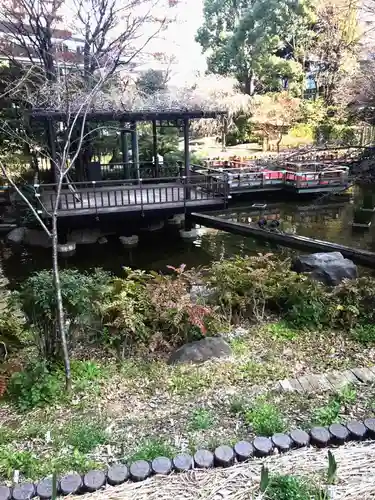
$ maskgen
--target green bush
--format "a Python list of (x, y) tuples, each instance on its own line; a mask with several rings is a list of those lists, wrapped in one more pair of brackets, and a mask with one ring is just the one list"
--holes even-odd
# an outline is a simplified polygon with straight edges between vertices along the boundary
[(256, 404), (245, 413), (245, 422), (251, 426), (253, 432), (258, 435), (265, 436), (272, 436), (273, 434), (285, 431), (285, 422), (282, 416), (274, 405), (261, 399), (255, 403)]
[(28, 365), (24, 371), (13, 374), (7, 388), (7, 394), (10, 400), (17, 406), (19, 410), (24, 411), (32, 409), (41, 406), (55, 403), (62, 396), (63, 378), (61, 371), (50, 371), (44, 362), (37, 363)]
[(270, 254), (251, 257), (237, 257), (223, 261), (215, 262), (209, 270), (207, 280), (210, 286), (216, 290), (219, 302), (225, 314), (231, 316), (246, 315), (259, 320), (264, 318), (265, 314), (271, 312), (284, 313), (286, 320), (296, 327), (304, 326), (320, 326), (327, 321), (327, 293), (324, 286), (290, 270), (290, 259), (282, 260)]
[(119, 356), (123, 358), (126, 348), (137, 343), (147, 343), (151, 334), (151, 330), (149, 321), (151, 316), (152, 311), (146, 286), (147, 281), (151, 277), (142, 271), (134, 271), (125, 267), (126, 279), (114, 279), (108, 288), (102, 302), (99, 306), (105, 328), (103, 335), (104, 341), (109, 345), (115, 348)]
[[(60, 338), (58, 332), (57, 307), (57, 300), (52, 271), (43, 270), (34, 274), (24, 282), (16, 296), (26, 317), (29, 326), (33, 329), (37, 346), (42, 356), (50, 362), (62, 359)], [(96, 306), (107, 287), (111, 276), (100, 269), (91, 274), (83, 273), (73, 269), (68, 269), (60, 272), (61, 290), (66, 323), (69, 324), (68, 332), (68, 341), (71, 345), (74, 340), (74, 333), (84, 326), (96, 316), (97, 310)]]

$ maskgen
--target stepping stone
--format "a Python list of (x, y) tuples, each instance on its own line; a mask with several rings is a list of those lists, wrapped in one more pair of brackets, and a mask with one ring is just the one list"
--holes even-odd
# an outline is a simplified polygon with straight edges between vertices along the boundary
[(155, 474), (163, 475), (167, 475), (171, 473), (173, 467), (172, 462), (169, 458), (165, 457), (157, 457), (152, 461), (151, 466), (152, 472)]
[(375, 418), (369, 418), (364, 421), (364, 424), (368, 432), (369, 438), (370, 436), (373, 440), (375, 437)]
[(227, 467), (233, 465), (235, 457), (235, 455), (234, 451), (232, 447), (226, 445), (222, 445), (222, 446), (217, 447), (214, 452), (214, 457), (215, 465), (222, 467)]
[(193, 458), (191, 455), (187, 454), (180, 454), (173, 458), (173, 465), (177, 472), (181, 472), (189, 470), (193, 467)]
[(332, 442), (337, 445), (341, 445), (345, 443), (349, 436), (349, 433), (348, 428), (341, 424), (333, 424), (329, 426), (329, 432), (331, 433), (332, 437)]
[[(50, 478), (48, 478), (43, 480), (37, 485), (36, 490), (36, 496), (39, 496), (41, 500), (50, 500), (52, 496), (53, 492), (53, 480)], [(57, 493), (59, 490), (59, 484), (57, 480)]]
[(266, 437), (256, 437), (253, 442), (254, 451), (254, 455), (258, 457), (263, 457), (267, 456), (271, 454), (273, 450), (273, 445), (272, 440)]
[(83, 481), (83, 485), (85, 489), (89, 492), (94, 492), (98, 490), (104, 486), (106, 482), (106, 477), (104, 472), (102, 471), (96, 470), (92, 470), (90, 471), (84, 475)]
[(203, 450), (198, 450), (194, 455), (194, 461), (195, 467), (200, 468), (209, 468), (213, 467), (214, 463), (214, 456), (212, 452), (211, 451), (202, 449)]
[(309, 393), (314, 391), (314, 390), (309, 381), (307, 376), (302, 376), (304, 377), (299, 377), (298, 380), (304, 391), (305, 392)]
[(298, 429), (294, 429), (296, 430), (291, 431), (290, 436), (292, 440), (294, 445), (298, 448), (308, 446), (310, 443), (310, 435), (306, 432), (304, 430)]
[(290, 379), (283, 379), (285, 380), (280, 380), (279, 383), (283, 392), (294, 392), (295, 390), (291, 384), (289, 380)]
[(310, 433), (311, 439), (311, 443), (319, 448), (322, 448), (327, 446), (328, 445), (331, 438), (330, 432), (324, 427), (315, 427), (311, 429)]
[(129, 472), (130, 472), (130, 476), (133, 481), (138, 482), (142, 481), (149, 477), (151, 474), (151, 468), (150, 463), (144, 460), (139, 460), (131, 464)]
[(317, 375), (312, 374), (306, 376), (314, 392), (317, 392), (322, 390), (322, 387), (319, 381), (319, 376)]
[(334, 371), (327, 373), (326, 376), (327, 379), (333, 387), (335, 389), (341, 388), (347, 386), (348, 382), (347, 378), (340, 372), (336, 371)]
[[(342, 372), (344, 376), (348, 379), (349, 383), (356, 384), (360, 383), (358, 379), (351, 370), (346, 370)], [(375, 373), (374, 371), (374, 375), (375, 377)]]
[(366, 438), (367, 430), (367, 429), (364, 423), (360, 421), (352, 421), (348, 423), (347, 422), (346, 426), (350, 433), (350, 439), (357, 440), (362, 440)]
[(35, 493), (35, 487), (33, 483), (25, 483), (20, 485), (16, 485), (13, 489), (12, 496), (13, 500), (29, 500), (34, 497)]
[(301, 385), (298, 379), (293, 378), (295, 379), (289, 379), (289, 381), (294, 390), (298, 392), (299, 393), (303, 393), (304, 391), (304, 390)]
[(11, 494), (10, 489), (6, 486), (0, 486), (0, 500), (10, 500), (11, 498)]
[(323, 390), (328, 391), (330, 391), (334, 389), (332, 385), (324, 374), (319, 376), (319, 382)]
[(374, 373), (375, 376), (375, 366), (369, 366), (368, 369), (373, 373)]
[(375, 377), (375, 375), (372, 371), (367, 368), (355, 368), (351, 370), (353, 373), (361, 382), (366, 383), (373, 381)]
[(280, 452), (285, 452), (289, 451), (292, 445), (292, 440), (289, 435), (282, 433), (277, 433), (273, 435), (271, 439), (273, 443), (273, 445), (277, 447), (278, 448)]
[(242, 462), (246, 461), (252, 457), (253, 457), (254, 453), (254, 449), (253, 445), (249, 442), (245, 441), (241, 441), (237, 443), (236, 443), (234, 447), (234, 450), (237, 456), (237, 461)]
[(107, 474), (107, 480), (110, 485), (114, 486), (119, 485), (125, 482), (129, 477), (129, 470), (127, 466), (123, 464), (114, 464), (108, 469)]
[(65, 476), (61, 479), (60, 484), (60, 488), (62, 495), (77, 494), (81, 490), (83, 485), (81, 476), (77, 473), (73, 473)]

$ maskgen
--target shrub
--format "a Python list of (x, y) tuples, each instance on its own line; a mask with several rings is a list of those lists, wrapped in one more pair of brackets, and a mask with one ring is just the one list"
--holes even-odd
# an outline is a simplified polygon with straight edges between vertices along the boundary
[(155, 325), (163, 334), (166, 340), (172, 344), (181, 344), (198, 338), (202, 338), (207, 332), (207, 326), (209, 322), (212, 328), (210, 333), (214, 333), (215, 323), (215, 315), (214, 311), (210, 306), (198, 304), (193, 302), (189, 293), (190, 281), (184, 274), (184, 264), (179, 268), (170, 268), (176, 272), (177, 276), (170, 276), (154, 275), (154, 281), (148, 286), (149, 296), (155, 312)]
[(271, 436), (275, 433), (282, 432), (285, 430), (285, 423), (282, 416), (274, 405), (264, 401), (265, 400), (259, 399), (254, 406), (245, 413), (245, 420), (251, 427), (253, 432), (258, 435), (267, 436)]
[[(36, 273), (26, 280), (17, 296), (28, 323), (35, 333), (37, 346), (45, 360), (54, 361), (61, 359), (60, 339), (58, 333), (57, 308), (57, 300), (52, 271), (43, 270)], [(97, 269), (93, 274), (83, 274), (73, 268), (60, 272), (61, 289), (65, 318), (68, 326), (68, 343), (72, 345), (74, 331), (87, 324), (87, 318), (92, 318), (96, 313), (95, 305), (107, 286), (110, 278), (109, 274)]]
[(11, 302), (9, 300), (6, 305), (6, 312), (0, 313), (0, 357), (5, 357), (11, 352), (22, 347), (23, 347), (22, 337), (24, 337), (24, 322), (16, 313)]
[(375, 279), (368, 277), (364, 277), (354, 280), (346, 280), (334, 289), (333, 294), (333, 299), (336, 305), (334, 312), (335, 316), (334, 319), (336, 324), (346, 330), (354, 329), (358, 324), (367, 325), (375, 323), (375, 310), (374, 306), (375, 286)]
[(106, 328), (104, 332), (104, 339), (106, 343), (115, 348), (121, 359), (124, 355), (126, 347), (138, 343), (146, 343), (149, 339), (151, 334), (150, 323), (149, 321), (152, 315), (152, 308), (149, 299), (146, 283), (150, 277), (144, 271), (133, 271), (128, 268), (124, 268), (127, 275), (125, 279), (116, 279), (112, 281), (102, 302), (99, 307), (102, 316), (102, 320)]
[(63, 380), (62, 373), (58, 371), (53, 372), (49, 370), (45, 362), (40, 362), (28, 365), (24, 371), (13, 374), (9, 382), (7, 390), (7, 394), (12, 402), (22, 411), (30, 410), (30, 409), (48, 404), (52, 404), (57, 401), (62, 394), (62, 382)]

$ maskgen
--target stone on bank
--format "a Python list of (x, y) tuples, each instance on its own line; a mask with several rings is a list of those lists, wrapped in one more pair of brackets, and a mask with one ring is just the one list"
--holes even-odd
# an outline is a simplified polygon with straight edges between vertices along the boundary
[(232, 351), (228, 343), (221, 337), (206, 337), (206, 338), (186, 344), (180, 347), (171, 353), (167, 364), (197, 363), (201, 363), (211, 359), (226, 358), (232, 355)]
[(327, 253), (316, 253), (297, 257), (293, 264), (292, 269), (299, 273), (308, 273), (311, 278), (328, 286), (335, 286), (340, 284), (345, 279), (354, 279), (358, 277), (358, 273), (357, 266), (350, 259), (346, 259), (340, 252), (329, 252)]

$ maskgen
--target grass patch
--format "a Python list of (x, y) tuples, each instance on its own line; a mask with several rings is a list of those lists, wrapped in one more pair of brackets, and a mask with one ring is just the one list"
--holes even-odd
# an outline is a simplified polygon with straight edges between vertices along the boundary
[(245, 398), (239, 397), (233, 397), (230, 402), (229, 409), (230, 412), (235, 415), (244, 414), (249, 405), (247, 400)]
[(176, 451), (172, 445), (166, 441), (154, 439), (149, 439), (151, 440), (146, 440), (141, 443), (136, 451), (129, 457), (126, 460), (127, 464), (137, 460), (142, 460), (151, 461), (158, 457), (162, 457), (173, 458)]
[(249, 342), (247, 339), (243, 338), (235, 338), (230, 341), (230, 344), (232, 351), (235, 356), (242, 356), (246, 355), (249, 351)]
[(266, 328), (267, 333), (275, 340), (282, 341), (290, 341), (295, 340), (298, 336), (298, 331), (290, 327), (287, 323), (283, 321), (278, 321), (280, 322), (270, 324)]
[(71, 422), (65, 437), (65, 442), (72, 447), (82, 453), (88, 453), (98, 446), (107, 442), (108, 436), (103, 424), (101, 423), (79, 421)]
[(210, 411), (203, 408), (197, 408), (193, 413), (190, 420), (189, 426), (191, 430), (195, 431), (200, 430), (204, 430), (208, 429), (212, 427), (214, 423), (214, 419), (212, 414)]
[(213, 382), (213, 375), (207, 371), (203, 370), (199, 370), (199, 367), (194, 367), (191, 366), (187, 367), (176, 367), (169, 380), (169, 391), (173, 393), (182, 395), (187, 394), (195, 394), (211, 387)]
[(286, 423), (283, 417), (275, 406), (275, 405), (267, 402), (262, 398), (257, 401), (253, 407), (246, 411), (245, 416), (245, 422), (251, 426), (252, 430), (256, 435), (271, 436), (275, 433), (286, 431)]
[(315, 410), (313, 414), (312, 421), (313, 425), (324, 426), (328, 426), (334, 423), (339, 422), (340, 418), (339, 417), (341, 412), (345, 406), (351, 405), (355, 403), (357, 398), (357, 394), (355, 388), (349, 384), (340, 391), (330, 397), (326, 405), (319, 407)]
[(255, 384), (265, 382), (269, 380), (273, 380), (287, 378), (288, 372), (286, 368), (281, 363), (273, 362), (274, 361), (261, 362), (253, 360), (249, 360), (244, 363), (237, 366), (237, 373), (239, 378), (245, 381), (248, 381)]
[(351, 331), (351, 335), (354, 340), (362, 344), (366, 345), (375, 343), (375, 325), (371, 324), (366, 324), (364, 325), (358, 325), (353, 329)]
[(311, 480), (307, 480), (291, 475), (273, 475), (265, 492), (264, 500), (323, 500), (327, 498), (325, 494), (318, 488), (311, 485)]

